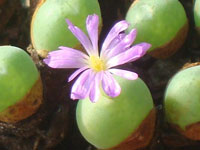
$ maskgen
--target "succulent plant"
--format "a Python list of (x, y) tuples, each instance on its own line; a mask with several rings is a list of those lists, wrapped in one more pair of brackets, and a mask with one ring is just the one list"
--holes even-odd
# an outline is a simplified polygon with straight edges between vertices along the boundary
[(166, 58), (174, 54), (183, 44), (187, 34), (188, 28), (188, 23), (185, 11), (181, 3), (177, 0), (137, 0), (132, 3), (126, 15), (126, 19), (130, 24), (129, 32), (132, 28), (136, 28), (138, 30), (138, 34), (135, 42), (137, 43), (145, 41), (153, 45), (149, 51), (148, 51), (151, 56), (158, 58)]
[(200, 91), (200, 66), (193, 66), (180, 71), (172, 77), (167, 86), (164, 98), (164, 104), (166, 121), (170, 124), (171, 124), (173, 128), (177, 129), (177, 131), (189, 138), (195, 140), (200, 140)]
[(200, 26), (200, 0), (195, 0), (194, 7), (194, 19), (196, 28), (198, 32), (200, 32), (200, 28), (199, 30)]
[(139, 78), (136, 80), (130, 80), (124, 79), (120, 77), (115, 76), (115, 78), (119, 83), (121, 87), (121, 94), (115, 98), (111, 98), (102, 92), (100, 99), (96, 103), (92, 103), (89, 99), (79, 100), (76, 111), (76, 115), (78, 126), (80, 131), (87, 141), (96, 147), (100, 149), (110, 149), (114, 148), (116, 150), (133, 150), (133, 146), (135, 149), (147, 146), (151, 139), (154, 131), (155, 119), (155, 111), (152, 98), (149, 90), (143, 81)]
[(39, 73), (34, 63), (27, 53), (23, 50), (19, 48), (11, 46), (0, 46), (0, 102), (0, 120), (5, 122), (14, 123), (24, 119), (30, 116), (36, 112), (42, 102), (43, 97), (42, 90), (42, 85)]
[(34, 13), (32, 18), (31, 27), (31, 39), (33, 46), (37, 51), (40, 56), (45, 57), (49, 51), (56, 50), (57, 50), (59, 46), (65, 46), (72, 47), (76, 48), (80, 46), (78, 41), (73, 35), (67, 28), (66, 19), (70, 20), (80, 28), (84, 31), (86, 31), (85, 25), (85, 21), (88, 14), (92, 14), (96, 13), (100, 18), (101, 14), (99, 5), (97, 0), (44, 0), (40, 0)]

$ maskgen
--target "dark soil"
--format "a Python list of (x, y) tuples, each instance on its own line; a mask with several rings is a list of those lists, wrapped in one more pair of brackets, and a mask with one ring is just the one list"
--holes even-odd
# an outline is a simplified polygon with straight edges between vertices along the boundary
[[(67, 83), (67, 79), (74, 70), (58, 69), (52, 69), (44, 65), (30, 44), (29, 30), (31, 15), (34, 8), (35, 7), (27, 8), (22, 7), (20, 0), (0, 0), (0, 45), (14, 45), (26, 49), (33, 59), (41, 73), (41, 75), (44, 87), (44, 103), (36, 114), (27, 119), (15, 124), (9, 124), (0, 122), (0, 150), (95, 150), (95, 148), (85, 141), (78, 130), (75, 119), (75, 109), (77, 101), (70, 100), (69, 96), (70, 88), (73, 83)], [(146, 82), (152, 94), (157, 111), (157, 123), (154, 137), (151, 143), (147, 149), (150, 150), (199, 150), (200, 142), (196, 141), (192, 141), (180, 135), (168, 126), (164, 119), (162, 103), (164, 93), (167, 83), (171, 77), (187, 63), (198, 62), (200, 57), (200, 50), (199, 37), (194, 27), (193, 14), (193, 2), (188, 0), (180, 0), (184, 6), (189, 20), (190, 28), (186, 41), (176, 54), (169, 58), (164, 60), (159, 60), (146, 55), (141, 59), (133, 63), (120, 66), (124, 68), (133, 70), (139, 74), (142, 79)], [(101, 35), (100, 44), (106, 34), (113, 24), (119, 20), (123, 19), (128, 8), (133, 0), (99, 0), (99, 2), (101, 7), (104, 24)], [(35, 4), (35, 0), (31, 0), (31, 4)]]

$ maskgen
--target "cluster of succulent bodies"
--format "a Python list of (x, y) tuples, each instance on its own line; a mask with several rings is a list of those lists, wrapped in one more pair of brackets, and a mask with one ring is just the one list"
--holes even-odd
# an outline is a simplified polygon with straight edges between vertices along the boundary
[(0, 46), (0, 65), (1, 63), (0, 72), (1, 97), (0, 106), (0, 119), (1, 121), (13, 123), (19, 121), (28, 117), (36, 112), (43, 100), (43, 96), (42, 85), (39, 73), (34, 63), (27, 53), (23, 50), (19, 48), (11, 46)]
[[(106, 37), (100, 52), (98, 46), (98, 40), (99, 30), (102, 25), (100, 8), (97, 0), (41, 0), (34, 13), (31, 24), (31, 38), (33, 46), (41, 57), (45, 58), (43, 61), (49, 66), (55, 68), (79, 68), (69, 78), (70, 81), (77, 77), (71, 91), (71, 99), (82, 99), (77, 103), (76, 115), (77, 123), (80, 131), (87, 141), (96, 147), (100, 149), (133, 150), (146, 147), (152, 139), (155, 127), (156, 117), (156, 112), (151, 94), (145, 83), (140, 79), (136, 73), (120, 69), (114, 69), (115, 66), (134, 61), (141, 57), (147, 53), (156, 58), (167, 58), (174, 54), (183, 44), (188, 32), (188, 22), (184, 8), (178, 0), (170, 0), (166, 1), (162, 0), (135, 0), (127, 12), (126, 19), (115, 24)], [(36, 112), (42, 102), (42, 85), (40, 77), (36, 67), (30, 57), (22, 50), (18, 48), (10, 46), (2, 46), (0, 49), (0, 84), (1, 82), (0, 120), (5, 122), (14, 123), (24, 119)], [(180, 71), (170, 80), (165, 93), (164, 100), (165, 120), (178, 130), (183, 135), (194, 140), (200, 140), (200, 127), (196, 125), (200, 120), (200, 114), (198, 114), (200, 106), (199, 84), (200, 80), (199, 76), (200, 70), (200, 66), (195, 66)], [(198, 29), (199, 23), (199, 13), (198, 9), (200, 1), (196, 0), (194, 10), (195, 22)], [(85, 34), (87, 30), (89, 38)]]

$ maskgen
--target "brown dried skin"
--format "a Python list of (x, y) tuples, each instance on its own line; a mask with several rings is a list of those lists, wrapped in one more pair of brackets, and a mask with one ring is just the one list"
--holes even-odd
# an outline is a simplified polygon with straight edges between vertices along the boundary
[(200, 65), (200, 62), (196, 62), (194, 63), (188, 63), (184, 64), (184, 65), (181, 69), (183, 70), (191, 67)]
[(43, 91), (42, 82), (40, 78), (39, 76), (39, 78), (34, 85), (30, 91), (28, 92), (26, 96), (14, 105), (9, 107), (5, 110), (2, 112), (0, 112), (0, 121), (6, 122), (9, 123), (15, 123), (19, 121), (27, 118), (36, 112), (40, 106), (43, 100)]
[(152, 57), (160, 59), (165, 59), (173, 55), (183, 44), (187, 36), (188, 31), (189, 27), (189, 23), (187, 22), (178, 32), (176, 35), (171, 41), (164, 45), (160, 47), (155, 49), (148, 53), (152, 56)]
[(197, 141), (192, 140), (188, 138), (187, 138), (181, 134), (180, 134), (176, 132), (178, 131), (174, 130), (168, 126), (170, 124), (165, 124), (164, 131), (162, 131), (161, 136), (161, 140), (164, 145), (171, 148), (177, 148), (191, 146), (195, 146), (199, 145), (199, 142)]
[(33, 16), (33, 14), (38, 4), (44, 3), (43, 2), (43, 0), (31, 0), (30, 3), (30, 16)]
[(49, 51), (45, 50), (38, 50), (37, 52), (40, 57), (45, 58), (47, 57)]
[[(34, 44), (35, 46), (34, 42), (35, 44), (34, 39), (32, 36), (34, 34), (32, 33), (33, 29), (32, 30), (33, 26), (33, 23), (35, 19), (34, 19), (38, 11), (41, 6), (46, 0), (39, 0), (37, 3), (36, 8), (33, 9), (35, 9), (32, 17), (31, 25), (30, 29), (31, 28), (30, 30), (31, 40), (33, 47), (35, 47)], [(39, 55), (43, 58), (45, 58), (47, 56), (48, 52), (47, 50), (39, 50), (41, 51), (37, 51)]]
[(182, 129), (176, 125), (172, 125), (172, 127), (176, 129), (179, 133), (192, 140), (200, 140), (200, 122), (199, 122), (192, 124), (188, 126), (186, 126), (185, 130)]
[(134, 1), (131, 5), (129, 9), (130, 9), (140, 0), (134, 0)]
[(35, 0), (37, 1), (33, 1), (32, 3), (36, 3), (38, 8), (39, 7), (47, 0)]
[(151, 141), (152, 138), (154, 133), (155, 128), (156, 116), (156, 110), (154, 109), (152, 109), (149, 114), (136, 131), (128, 138), (120, 144), (117, 146), (110, 149), (108, 150), (136, 150), (147, 147)]

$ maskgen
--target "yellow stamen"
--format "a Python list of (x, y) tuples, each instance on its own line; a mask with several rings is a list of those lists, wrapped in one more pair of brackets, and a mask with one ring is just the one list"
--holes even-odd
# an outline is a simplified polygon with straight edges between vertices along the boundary
[(104, 70), (106, 70), (105, 62), (97, 56), (91, 55), (93, 56), (90, 56), (89, 60), (89, 64), (92, 69), (97, 72)]

